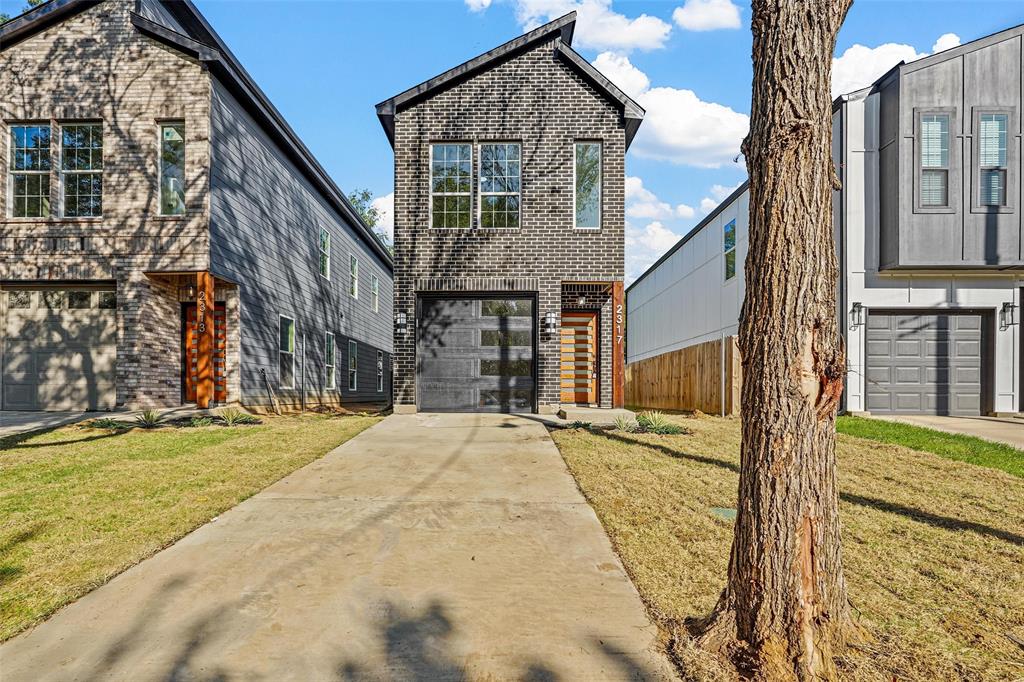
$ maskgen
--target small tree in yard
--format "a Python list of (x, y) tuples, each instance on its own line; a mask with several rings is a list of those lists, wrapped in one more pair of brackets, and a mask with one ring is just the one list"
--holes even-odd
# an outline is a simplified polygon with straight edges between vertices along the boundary
[(831, 156), (831, 63), (837, 34), (853, 0), (753, 0), (753, 86), (750, 131), (743, 145), (750, 182), (749, 254), (745, 270), (746, 293), (738, 336), (743, 360), (741, 464), (737, 515), (726, 586), (713, 613), (701, 626), (697, 644), (727, 658), (743, 677), (759, 680), (827, 680), (837, 678), (835, 659), (856, 629), (851, 619), (842, 564), (836, 480), (835, 419), (846, 364), (836, 316), (837, 262), (832, 230), (831, 198), (838, 185)]
[(352, 191), (348, 196), (350, 202), (359, 214), (366, 225), (371, 228), (378, 240), (390, 251), (394, 248), (386, 233), (377, 226), (382, 217), (381, 211), (373, 205), (374, 196), (370, 190), (365, 188)]

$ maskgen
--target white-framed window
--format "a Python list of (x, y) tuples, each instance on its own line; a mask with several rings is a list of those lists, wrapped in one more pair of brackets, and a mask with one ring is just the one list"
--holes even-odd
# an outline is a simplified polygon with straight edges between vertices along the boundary
[(379, 278), (375, 275), (371, 275), (371, 294), (372, 306), (374, 313), (379, 312)]
[(480, 228), (519, 228), (520, 222), (521, 146), (517, 143), (485, 143), (480, 145), (479, 208)]
[(919, 181), (918, 204), (922, 209), (948, 208), (950, 204), (949, 196), (950, 176), (950, 114), (943, 112), (920, 112), (918, 119), (919, 161)]
[(358, 300), (359, 288), (358, 284), (359, 272), (359, 263), (357, 257), (350, 253), (350, 287), (349, 292), (351, 297)]
[(734, 218), (723, 226), (724, 276), (725, 282), (735, 278), (736, 272), (736, 222)]
[(51, 128), (48, 124), (10, 125), (10, 162), (9, 211), (11, 217), (20, 218), (50, 217)]
[(318, 266), (320, 275), (330, 280), (331, 262), (331, 237), (329, 231), (320, 226), (318, 242), (319, 260)]
[(349, 340), (348, 347), (348, 387), (349, 391), (357, 391), (358, 357), (358, 353), (357, 342), (353, 340)]
[(335, 334), (326, 331), (325, 336), (325, 388), (333, 391), (336, 387), (336, 351)]
[(281, 314), (279, 324), (279, 387), (290, 389), (295, 387), (295, 361), (296, 329), (295, 320)]
[(1007, 205), (1008, 145), (1009, 113), (979, 113), (979, 142), (979, 163), (978, 176), (980, 185), (978, 202), (981, 207), (994, 206), (999, 207)]
[(430, 225), (434, 228), (460, 228), (467, 229), (471, 227), (472, 205), (472, 145), (468, 143), (440, 143), (431, 145), (430, 188)]
[(74, 123), (61, 125), (61, 161), (62, 213), (63, 217), (102, 217), (103, 171), (103, 132), (101, 123)]
[(160, 216), (177, 216), (184, 215), (186, 211), (185, 202), (185, 125), (183, 121), (162, 123), (159, 127), (160, 153), (159, 177), (160, 187)]
[(602, 143), (593, 141), (583, 141), (574, 143), (574, 227), (581, 229), (599, 229), (601, 225), (602, 181)]
[(377, 378), (377, 392), (380, 393), (384, 392), (384, 356), (383, 352), (378, 350), (376, 354), (377, 356), (376, 374)]

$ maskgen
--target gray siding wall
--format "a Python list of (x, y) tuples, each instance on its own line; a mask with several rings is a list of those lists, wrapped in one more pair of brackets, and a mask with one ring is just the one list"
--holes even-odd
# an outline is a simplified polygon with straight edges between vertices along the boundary
[(137, 7), (137, 11), (140, 15), (149, 20), (162, 25), (174, 31), (183, 35), (189, 35), (188, 31), (175, 19), (160, 0), (139, 0)]
[[(296, 381), (299, 386), (303, 356), (306, 368), (307, 403), (339, 397), (344, 402), (390, 400), (390, 380), (383, 394), (376, 391), (376, 349), (386, 351), (385, 366), (389, 368), (392, 345), (392, 277), (389, 269), (346, 221), (328, 203), (220, 82), (213, 78), (211, 116), (211, 269), (216, 275), (239, 284), (241, 311), (241, 393), (248, 404), (267, 404), (267, 392), (259, 369), (264, 369), (277, 394), (285, 401), (299, 402), (299, 390), (279, 389), (279, 315), (297, 320)], [(324, 389), (325, 332), (336, 334), (338, 390), (334, 395)], [(347, 391), (348, 338), (359, 342), (360, 373), (357, 392)], [(331, 280), (320, 276), (318, 240), (321, 226), (331, 233)], [(354, 300), (349, 294), (349, 254), (354, 254), (359, 262), (359, 297)], [(373, 312), (370, 276), (376, 275), (380, 285), (379, 311)]]

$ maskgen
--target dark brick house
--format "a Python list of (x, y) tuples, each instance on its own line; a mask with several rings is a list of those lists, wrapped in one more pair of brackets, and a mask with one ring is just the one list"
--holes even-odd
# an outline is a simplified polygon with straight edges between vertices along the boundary
[(273, 391), (284, 406), (384, 402), (390, 399), (392, 260), (337, 187), (194, 6), (186, 0), (51, 0), (0, 27), (0, 150), (4, 189), (0, 198), (0, 409), (76, 410), (239, 402), (256, 408), (267, 404)]
[(624, 165), (626, 152), (645, 112), (571, 48), (575, 19), (575, 12), (534, 30), (377, 105), (377, 112), (395, 152), (395, 410), (522, 411), (553, 412), (566, 403), (606, 407), (621, 406), (623, 361)]

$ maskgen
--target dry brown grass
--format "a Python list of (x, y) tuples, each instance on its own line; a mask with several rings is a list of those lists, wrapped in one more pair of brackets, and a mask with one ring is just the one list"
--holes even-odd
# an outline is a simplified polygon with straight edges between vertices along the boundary
[[(1024, 480), (1012, 475), (897, 446), (839, 436), (839, 466), (845, 566), (851, 599), (860, 622), (874, 638), (842, 661), (845, 680), (1024, 680), (1024, 650), (1006, 635), (1024, 638)], [(711, 514), (709, 507), (735, 508), (739, 457), (739, 422), (735, 419), (670, 417), (691, 431), (688, 435), (664, 436), (576, 430), (555, 431), (553, 436), (583, 492), (594, 507), (654, 617), (664, 626), (709, 613), (724, 584), (733, 524)], [(698, 657), (689, 657), (688, 677), (711, 679), (715, 671)]]

